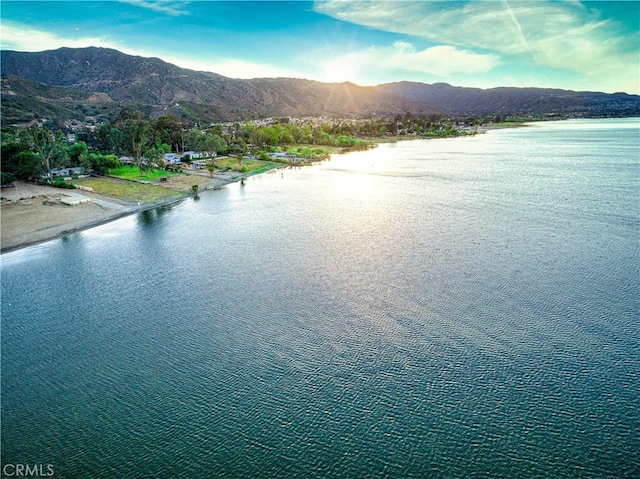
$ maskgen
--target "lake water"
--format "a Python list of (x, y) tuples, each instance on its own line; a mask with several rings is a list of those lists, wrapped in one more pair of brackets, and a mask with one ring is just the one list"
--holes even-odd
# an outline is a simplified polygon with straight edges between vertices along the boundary
[(148, 211), (62, 239), (2, 255), (2, 464), (51, 464), (57, 478), (623, 478), (640, 477), (640, 219), (640, 123), (638, 119), (555, 121), (464, 138), (396, 143), (335, 158), (313, 167), (270, 172), (175, 205)]

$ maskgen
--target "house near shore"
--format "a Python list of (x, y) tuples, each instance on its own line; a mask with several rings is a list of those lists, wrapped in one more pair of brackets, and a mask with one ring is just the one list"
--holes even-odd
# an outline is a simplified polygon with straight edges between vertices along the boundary
[(200, 154), (194, 151), (186, 151), (182, 154), (181, 158), (184, 158), (188, 156), (191, 160), (200, 158)]
[(85, 172), (83, 167), (70, 167), (72, 168), (51, 169), (51, 177), (69, 177), (73, 175), (83, 175)]
[(175, 153), (166, 153), (164, 156), (164, 160), (165, 164), (169, 165), (173, 165), (180, 164), (181, 162), (181, 156)]
[(294, 155), (290, 155), (284, 152), (275, 152), (271, 153), (268, 153), (269, 157), (273, 159), (287, 159)]
[(290, 162), (291, 163), (306, 162), (308, 160), (301, 158), (300, 158), (295, 155), (290, 154), (282, 152), (277, 152), (273, 153), (268, 153), (269, 157), (274, 160), (286, 160)]

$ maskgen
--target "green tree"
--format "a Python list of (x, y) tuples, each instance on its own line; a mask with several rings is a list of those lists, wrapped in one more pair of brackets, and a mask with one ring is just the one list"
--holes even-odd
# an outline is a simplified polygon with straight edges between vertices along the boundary
[(38, 177), (41, 171), (41, 164), (40, 157), (34, 152), (26, 150), (23, 150), (18, 152), (10, 157), (5, 157), (3, 154), (2, 163), (2, 172), (7, 173), (19, 179), (33, 179)]
[(12, 182), (16, 179), (27, 179), (37, 177), (39, 172), (39, 156), (30, 150), (23, 137), (4, 132), (0, 132), (0, 139), (1, 146), (0, 157), (0, 169), (2, 173), (2, 184), (8, 184)]
[(241, 128), (242, 134), (243, 132), (243, 137), (246, 141), (250, 143), (257, 144), (256, 126), (252, 123), (245, 123)]
[(184, 151), (189, 150), (198, 151), (198, 137), (202, 134), (201, 131), (196, 128), (193, 128), (187, 132), (184, 137)]
[(141, 176), (146, 165), (145, 165), (143, 153), (146, 151), (151, 139), (151, 126), (149, 122), (145, 120), (128, 119), (123, 126), (123, 134), (125, 151), (135, 158), (136, 163), (139, 169)]
[(80, 141), (68, 147), (68, 155), (72, 165), (79, 165), (80, 163), (81, 157), (88, 155), (88, 149), (86, 143)]
[(227, 147), (223, 139), (219, 136), (214, 134), (209, 133), (205, 133), (198, 136), (196, 142), (198, 151), (203, 153), (207, 156), (211, 158), (212, 164), (215, 164), (215, 159), (217, 152)]
[(160, 116), (155, 122), (154, 128), (155, 130), (156, 144), (160, 139), (160, 143), (164, 143), (169, 145), (169, 152), (173, 151), (180, 152), (183, 144), (183, 130), (182, 126), (173, 115)]
[(93, 128), (84, 127), (76, 131), (76, 139), (83, 142), (87, 145), (89, 149), (98, 149), (98, 143), (96, 134), (98, 130), (91, 129)]
[(98, 149), (115, 153), (116, 155), (120, 154), (123, 147), (123, 135), (122, 131), (110, 122), (107, 122), (96, 129), (96, 133)]
[(116, 156), (112, 154), (104, 155), (97, 153), (89, 153), (82, 157), (80, 164), (88, 171), (92, 171), (98, 174), (104, 174), (108, 173), (108, 170), (112, 168), (117, 168), (122, 165)]
[(160, 149), (152, 147), (145, 150), (144, 155), (144, 161), (146, 168), (159, 168), (164, 166), (164, 152)]
[(24, 138), (31, 150), (38, 154), (42, 163), (42, 170), (49, 180), (51, 180), (51, 169), (66, 158), (66, 144), (64, 141), (64, 137), (61, 131), (54, 133), (41, 127), (30, 127), (24, 131)]

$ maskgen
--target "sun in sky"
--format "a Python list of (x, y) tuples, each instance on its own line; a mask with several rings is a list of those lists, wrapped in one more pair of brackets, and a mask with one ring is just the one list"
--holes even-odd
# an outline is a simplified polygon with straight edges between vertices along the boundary
[(330, 82), (349, 81), (363, 86), (403, 80), (428, 83), (443, 82), (470, 87), (529, 86), (640, 94), (640, 1), (527, 1), (511, 0), (479, 1), (379, 1), (327, 0), (315, 2), (293, 1), (158, 1), (146, 0), (98, 1), (2, 1), (0, 14), (1, 22), (0, 38), (2, 49), (37, 51), (66, 47), (98, 46), (117, 49), (128, 54), (157, 57), (185, 68), (208, 71), (235, 78), (290, 77)]

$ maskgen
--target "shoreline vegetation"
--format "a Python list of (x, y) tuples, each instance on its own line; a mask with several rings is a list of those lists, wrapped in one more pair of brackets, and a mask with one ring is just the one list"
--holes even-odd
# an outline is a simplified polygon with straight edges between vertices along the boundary
[[(234, 182), (244, 182), (248, 177), (278, 168), (303, 166), (328, 159), (331, 155), (375, 148), (377, 144), (418, 139), (444, 138), (480, 134), (492, 129), (520, 126), (530, 119), (474, 124), (475, 119), (464, 122), (443, 121), (432, 117), (420, 120), (411, 115), (394, 119), (390, 135), (388, 123), (350, 121), (348, 129), (341, 124), (329, 126), (326, 122), (314, 127), (291, 119), (280, 119), (273, 123), (261, 126), (248, 123), (225, 128), (217, 125), (206, 130), (192, 129), (187, 131), (170, 117), (159, 118), (154, 124), (125, 112), (125, 120), (111, 124), (96, 133), (97, 141), (89, 144), (80, 140), (70, 141), (58, 131), (47, 130), (46, 125), (2, 135), (3, 156), (0, 231), (0, 254), (83, 231), (146, 210), (178, 203), (203, 191), (219, 188)], [(52, 173), (70, 165), (80, 170), (67, 169), (67, 175), (57, 179)], [(180, 144), (184, 153), (180, 157), (169, 152)], [(181, 161), (168, 162), (167, 158), (177, 158)], [(186, 152), (185, 144), (194, 148)], [(129, 153), (119, 157), (113, 153)], [(81, 170), (92, 174), (76, 174)]]

